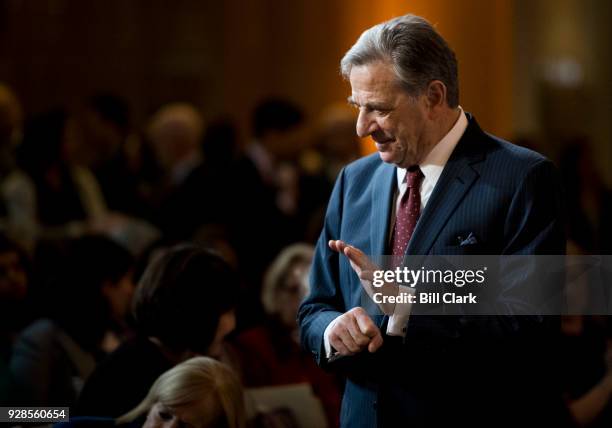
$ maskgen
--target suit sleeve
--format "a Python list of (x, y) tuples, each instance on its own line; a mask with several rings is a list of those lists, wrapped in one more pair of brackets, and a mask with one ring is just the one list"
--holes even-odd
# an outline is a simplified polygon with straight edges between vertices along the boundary
[(310, 295), (302, 302), (298, 315), (298, 320), (300, 327), (300, 334), (303, 347), (314, 355), (318, 365), (324, 365), (326, 360), (323, 343), (324, 331), (331, 321), (343, 313), (345, 309), (339, 285), (339, 255), (328, 247), (329, 239), (339, 239), (343, 210), (343, 200), (345, 173), (343, 169), (340, 173), (334, 187), (327, 210), (323, 229), (316, 246), (310, 277)]

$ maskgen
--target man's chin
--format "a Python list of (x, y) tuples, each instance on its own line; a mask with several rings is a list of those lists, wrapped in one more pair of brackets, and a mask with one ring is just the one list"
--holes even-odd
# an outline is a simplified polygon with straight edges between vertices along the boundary
[(379, 155), (382, 161), (386, 163), (390, 163), (394, 164), (396, 160), (392, 153), (388, 152), (382, 152), (378, 151)]
[(382, 152), (378, 151), (380, 157), (383, 162), (399, 166), (402, 164), (403, 158), (396, 153), (392, 152)]

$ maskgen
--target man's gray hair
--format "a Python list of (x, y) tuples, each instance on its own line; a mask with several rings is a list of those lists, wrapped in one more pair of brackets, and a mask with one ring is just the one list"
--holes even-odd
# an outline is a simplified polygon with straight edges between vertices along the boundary
[(432, 80), (439, 80), (444, 83), (447, 89), (447, 104), (453, 108), (459, 104), (458, 73), (457, 61), (454, 53), (445, 41), (429, 22), (418, 16), (408, 14), (376, 25), (363, 32), (357, 41), (344, 56), (341, 61), (341, 73), (345, 79), (349, 79), (351, 68), (372, 63), (378, 61), (385, 61), (391, 63), (400, 82), (410, 95), (415, 96), (421, 94)]

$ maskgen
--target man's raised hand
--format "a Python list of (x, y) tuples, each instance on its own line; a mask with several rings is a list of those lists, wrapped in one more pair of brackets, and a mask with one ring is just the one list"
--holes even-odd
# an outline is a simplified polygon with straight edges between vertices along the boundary
[[(345, 255), (348, 259), (353, 269), (359, 277), (363, 288), (373, 301), (374, 299), (374, 293), (380, 293), (385, 296), (397, 296), (399, 290), (397, 285), (393, 283), (386, 283), (380, 287), (374, 288), (373, 283), (374, 272), (381, 268), (370, 260), (368, 256), (359, 249), (341, 240), (330, 240), (328, 243), (330, 249)], [(386, 301), (383, 303), (376, 303), (380, 310), (387, 315), (393, 314), (395, 309), (395, 303), (390, 303)]]

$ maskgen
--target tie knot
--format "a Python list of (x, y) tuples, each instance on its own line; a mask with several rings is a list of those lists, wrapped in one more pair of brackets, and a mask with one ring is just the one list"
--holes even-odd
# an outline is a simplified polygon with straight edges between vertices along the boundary
[(417, 188), (419, 187), (424, 176), (418, 165), (408, 167), (406, 177), (406, 181), (409, 188)]

